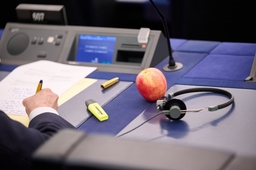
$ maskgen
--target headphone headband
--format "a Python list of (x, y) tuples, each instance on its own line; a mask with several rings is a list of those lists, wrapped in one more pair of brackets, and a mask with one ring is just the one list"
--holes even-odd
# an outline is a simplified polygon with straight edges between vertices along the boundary
[[(197, 92), (210, 92), (222, 94), (228, 97), (229, 98), (229, 102), (228, 100), (227, 102), (214, 106), (218, 108), (217, 109), (221, 109), (226, 107), (233, 103), (234, 99), (234, 96), (229, 92), (225, 90), (216, 88), (188, 88), (190, 89), (186, 89), (178, 91), (170, 95), (171, 97), (172, 98), (183, 94)], [(211, 111), (215, 111), (213, 110), (208, 110)], [(212, 105), (211, 107), (213, 107)], [(169, 94), (168, 95), (169, 97)]]

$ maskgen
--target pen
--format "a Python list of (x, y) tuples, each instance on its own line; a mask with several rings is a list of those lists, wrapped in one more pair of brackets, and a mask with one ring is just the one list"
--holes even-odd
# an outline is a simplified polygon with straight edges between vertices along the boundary
[(37, 87), (36, 92), (36, 93), (40, 91), (42, 89), (43, 81), (44, 80), (40, 80)]
[(115, 84), (120, 80), (118, 79), (120, 78), (117, 77), (113, 78), (107, 81), (102, 84), (101, 83), (101, 88), (104, 89), (105, 89)]

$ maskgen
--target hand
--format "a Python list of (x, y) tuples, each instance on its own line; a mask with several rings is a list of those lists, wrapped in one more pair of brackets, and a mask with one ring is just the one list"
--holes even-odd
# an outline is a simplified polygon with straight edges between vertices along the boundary
[(24, 99), (22, 103), (26, 110), (26, 112), (28, 115), (32, 112), (31, 111), (39, 107), (50, 107), (56, 110), (58, 109), (58, 100), (59, 96), (51, 91), (49, 88), (44, 88), (34, 95), (30, 97)]

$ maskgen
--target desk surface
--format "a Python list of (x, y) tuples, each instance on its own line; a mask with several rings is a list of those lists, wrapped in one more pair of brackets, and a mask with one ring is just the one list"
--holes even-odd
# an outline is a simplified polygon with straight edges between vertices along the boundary
[[(217, 113), (204, 113), (187, 115), (184, 119), (178, 123), (174, 123), (167, 120), (162, 116), (151, 121), (145, 124), (125, 137), (136, 138), (149, 141), (154, 140), (162, 142), (173, 142), (232, 151), (239, 154), (256, 156), (255, 150), (256, 148), (256, 136), (252, 129), (256, 128), (256, 124), (252, 122), (256, 117), (256, 109), (254, 105), (256, 84), (255, 82), (245, 82), (244, 80), (250, 73), (256, 49), (256, 44), (210, 42), (188, 40), (179, 40), (173, 39), (172, 41), (174, 52), (174, 57), (176, 61), (183, 63), (184, 68), (176, 72), (164, 72), (167, 79), (169, 89), (180, 87), (190, 88), (192, 86), (210, 86), (228, 89), (236, 96), (234, 107), (221, 110)], [(105, 133), (113, 135), (124, 132), (142, 123), (148, 118), (145, 112), (149, 109), (151, 114), (156, 114), (157, 112), (154, 104), (147, 102), (139, 95), (135, 83), (103, 108), (110, 114), (111, 118), (108, 122), (99, 123), (93, 118), (84, 123), (80, 128), (90, 133)], [(207, 103), (204, 98), (196, 98), (187, 102), (187, 106), (192, 108), (199, 102), (208, 106), (212, 101)], [(94, 72), (88, 77), (101, 78), (109, 75), (99, 72)], [(123, 74), (120, 79), (135, 80), (135, 77)], [(168, 62), (168, 57), (156, 66), (160, 69)]]
[[(171, 39), (174, 58), (177, 62), (181, 62), (184, 66), (181, 70), (174, 72), (163, 72), (167, 80), (169, 90), (184, 88), (188, 88), (191, 86), (210, 86), (227, 89), (234, 93), (236, 97), (234, 107), (224, 109), (217, 113), (212, 114), (204, 113), (187, 115), (183, 120), (176, 123), (170, 122), (161, 116), (145, 124), (125, 137), (135, 137), (144, 140), (157, 140), (163, 142), (174, 142), (226, 150), (245, 155), (251, 155), (256, 156), (256, 152), (252, 152), (256, 150), (256, 136), (252, 129), (256, 129), (256, 125), (253, 121), (256, 117), (255, 99), (256, 82), (245, 82), (244, 79), (249, 76), (254, 57), (256, 50), (256, 44), (246, 43), (215, 42), (209, 41), (202, 41), (175, 39)], [(147, 119), (148, 113), (153, 114), (157, 113), (154, 103), (147, 102), (141, 97), (137, 90), (135, 83), (133, 83), (128, 88), (103, 107), (109, 115), (109, 120), (104, 122), (100, 122), (94, 117), (90, 117), (78, 128), (89, 133), (100, 133), (109, 134), (114, 136), (127, 130), (141, 123)], [(109, 73), (96, 71), (88, 76), (89, 78), (108, 79), (118, 75), (121, 80), (135, 82), (136, 74)], [(200, 98), (186, 101), (189, 107), (196, 107), (197, 102), (208, 105), (213, 101)], [(0, 70), (5, 71), (11, 71), (15, 66), (0, 65)], [(163, 66), (168, 62), (168, 57), (156, 66), (156, 67), (162, 70)]]

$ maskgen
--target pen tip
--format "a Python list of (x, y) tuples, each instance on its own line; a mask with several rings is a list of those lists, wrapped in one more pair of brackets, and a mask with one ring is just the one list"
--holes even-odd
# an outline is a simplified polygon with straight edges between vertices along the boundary
[(42, 81), (44, 80), (40, 80), (40, 83), (44, 82)]

